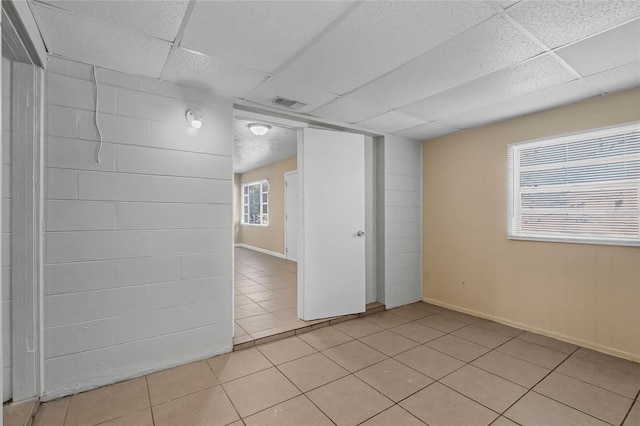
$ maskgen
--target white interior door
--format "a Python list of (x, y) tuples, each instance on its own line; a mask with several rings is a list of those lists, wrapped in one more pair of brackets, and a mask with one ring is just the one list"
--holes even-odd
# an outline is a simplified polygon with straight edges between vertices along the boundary
[(298, 297), (298, 314), (304, 321), (365, 311), (365, 172), (364, 135), (305, 128), (299, 150), (299, 173), (302, 202), (302, 263), (298, 265), (299, 282)]
[(286, 243), (285, 253), (287, 259), (297, 262), (298, 258), (299, 224), (300, 226), (299, 215), (299, 194), (298, 175), (297, 171), (285, 172), (285, 235)]

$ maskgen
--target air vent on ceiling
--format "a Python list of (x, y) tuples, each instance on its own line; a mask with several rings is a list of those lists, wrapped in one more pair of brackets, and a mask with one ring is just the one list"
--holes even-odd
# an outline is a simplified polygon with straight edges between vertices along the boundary
[(278, 96), (277, 97), (273, 99), (273, 103), (278, 106), (279, 106), (294, 110), (297, 110), (303, 107), (308, 104), (293, 100)]

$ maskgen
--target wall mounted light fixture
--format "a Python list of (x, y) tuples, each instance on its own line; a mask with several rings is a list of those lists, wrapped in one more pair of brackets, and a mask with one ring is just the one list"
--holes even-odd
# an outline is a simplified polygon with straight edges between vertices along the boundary
[(201, 112), (200, 111), (192, 110), (188, 110), (186, 113), (186, 118), (193, 128), (197, 129), (201, 128), (202, 124), (203, 117)]
[(254, 135), (258, 136), (262, 136), (266, 134), (270, 129), (271, 127), (270, 125), (255, 123), (249, 123), (248, 126), (250, 130)]

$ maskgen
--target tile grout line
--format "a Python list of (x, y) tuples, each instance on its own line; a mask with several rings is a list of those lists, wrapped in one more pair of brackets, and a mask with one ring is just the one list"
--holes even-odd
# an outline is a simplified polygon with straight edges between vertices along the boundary
[[(517, 338), (521, 333), (517, 334), (519, 335), (514, 336), (500, 345), (481, 355), (468, 362), (463, 361), (451, 356), (451, 355), (445, 353), (437, 350), (437, 349), (426, 346), (426, 343), (422, 345), (428, 348), (436, 351), (465, 363), (465, 364), (441, 377), (437, 379), (430, 378), (434, 380), (434, 382), (424, 388), (405, 398), (398, 402), (398, 404), (403, 401), (409, 398), (413, 395), (430, 386), (434, 383), (439, 383), (439, 384), (468, 399), (499, 415), (490, 423), (493, 423), (503, 416), (503, 414), (522, 398), (529, 393), (531, 389), (510, 381), (499, 376), (491, 372), (487, 371), (486, 372), (504, 380), (506, 380), (512, 383), (522, 387), (526, 389), (526, 392), (519, 398), (510, 405), (503, 411), (499, 412), (493, 409), (474, 399), (469, 396), (462, 393), (441, 382), (441, 380), (447, 377), (463, 368), (468, 365), (474, 366), (470, 364), (477, 359), (491, 352), (495, 351), (499, 347)], [(432, 341), (450, 335), (457, 337), (451, 333), (471, 325), (479, 321), (475, 321), (464, 326), (447, 333), (444, 335), (430, 341)], [(551, 371), (547, 374), (549, 374), (553, 371)], [(459, 338), (463, 339), (462, 337)], [(471, 342), (474, 343), (476, 342)], [(482, 346), (484, 345), (479, 345)]]
[(147, 394), (149, 399), (149, 409), (151, 414), (152, 424), (153, 425), (155, 425), (155, 420), (153, 408), (153, 404), (150, 393), (150, 389), (148, 379), (149, 374), (144, 376), (147, 390)]
[(66, 424), (67, 418), (68, 413), (71, 401), (71, 397), (70, 396), (68, 402), (66, 405), (65, 411), (64, 413), (62, 425), (64, 426)]
[[(560, 367), (563, 364), (573, 355), (581, 348), (578, 345), (571, 353), (565, 354), (565, 358), (552, 369), (543, 377), (537, 382), (532, 386), (528, 388), (524, 386), (527, 390), (524, 394), (505, 409), (500, 415), (505, 417), (504, 414), (512, 407), (529, 393), (533, 392), (540, 395), (544, 397), (552, 400), (572, 409), (580, 412), (586, 415), (599, 420), (605, 421), (601, 419), (592, 415), (581, 410), (564, 403), (548, 396), (540, 393), (534, 390), (537, 385), (550, 375), (555, 372), (558, 374), (564, 375), (562, 373), (556, 372), (556, 369)], [(530, 362), (521, 358), (503, 352), (498, 350), (498, 348), (511, 341), (515, 339), (526, 331), (523, 329), (523, 332), (517, 335), (500, 345), (483, 355), (483, 356), (493, 351), (497, 351), (506, 355), (512, 356), (517, 359), (539, 367), (546, 368)], [(608, 390), (592, 384), (570, 376), (566, 376), (579, 381), (606, 391)], [(519, 384), (511, 381), (507, 379), (505, 379), (498, 375), (489, 371), (482, 369), (482, 370), (515, 384), (521, 386), (523, 386)], [(531, 342), (526, 342), (546, 349), (553, 350), (557, 352), (562, 353), (551, 348)], [(468, 398), (473, 400), (474, 399), (462, 394), (464, 396)], [(633, 407), (633, 401), (629, 410)], [(618, 395), (616, 392), (608, 391)], [(447, 386), (446, 384), (442, 383), (442, 385)], [(511, 421), (512, 419), (506, 417)], [(605, 423), (609, 423), (606, 420)], [(480, 368), (479, 366), (475, 368)], [(443, 376), (442, 378), (447, 377)], [(622, 394), (621, 396), (625, 397)], [(491, 409), (488, 406), (487, 408)], [(450, 334), (452, 333), (447, 333)], [(450, 373), (451, 374), (454, 372)], [(454, 390), (456, 389), (451, 389)], [(639, 393), (640, 395), (640, 390)], [(491, 410), (494, 411), (496, 410)]]
[[(570, 354), (566, 354), (566, 357), (552, 369), (542, 378), (537, 382), (524, 394), (519, 398), (504, 411), (505, 413), (524, 397), (530, 393), (534, 393), (542, 396), (558, 403), (571, 409), (582, 413), (590, 417), (604, 422), (610, 425), (610, 423), (583, 411), (577, 408), (571, 406), (561, 401), (559, 401), (551, 397), (538, 392), (533, 389), (554, 372), (559, 367), (565, 362), (581, 348), (578, 345)], [(511, 418), (507, 417), (509, 420), (513, 420)]]
[[(440, 382), (440, 380), (461, 369), (476, 359), (481, 357), (494, 350), (496, 348), (491, 349), (487, 352), (475, 358), (471, 361), (467, 362), (454, 357), (450, 355), (425, 345), (431, 341), (439, 339), (448, 335), (452, 335), (453, 332), (471, 325), (479, 321), (475, 321), (457, 329), (453, 330), (450, 332), (444, 332), (444, 335), (436, 338), (424, 343), (401, 352), (393, 356), (389, 356), (383, 353), (383, 354), (388, 357), (384, 359), (361, 369), (355, 371), (350, 374), (354, 375), (354, 376), (359, 379), (359, 377), (355, 376), (355, 372), (356, 373), (372, 366), (380, 363), (389, 359), (392, 359), (400, 363), (406, 367), (434, 381), (426, 386), (416, 391), (396, 402), (392, 400), (394, 403), (394, 405), (398, 405), (402, 402), (419, 392), (435, 383), (438, 383), (442, 385), (464, 397), (471, 400), (488, 409), (493, 412), (498, 414), (498, 417), (494, 421), (498, 419), (502, 414), (490, 408), (468, 396), (461, 393), (456, 390), (451, 388), (445, 384)], [(420, 346), (423, 346), (427, 348), (438, 352), (457, 360), (464, 363), (463, 365), (447, 374), (439, 379), (435, 379), (427, 375), (416, 370), (415, 369), (399, 360), (395, 359), (395, 356), (397, 356), (417, 348)], [(414, 320), (410, 320), (406, 324), (408, 324), (419, 321), (420, 319), (428, 317), (434, 314), (433, 314)], [(354, 340), (359, 341), (369, 347), (381, 353), (381, 352), (364, 342), (360, 341), (360, 338)], [(381, 332), (374, 332), (376, 333), (369, 334), (361, 337), (361, 338), (373, 335)], [(505, 342), (503, 344), (516, 338), (520, 333), (519, 334), (511, 338)], [(391, 331), (391, 328), (383, 328), (383, 331)], [(393, 327), (398, 327), (404, 324), (397, 325)], [(393, 312), (388, 312), (397, 316), (401, 316), (391, 313)], [(389, 399), (386, 395), (382, 394)], [(404, 409), (401, 405), (400, 408)], [(406, 338), (408, 339), (413, 341), (412, 339)], [(500, 377), (497, 374), (496, 377)], [(475, 343), (474, 341), (470, 343)], [(492, 374), (494, 373), (486, 372)], [(364, 382), (361, 378), (360, 380)], [(403, 317), (401, 318), (408, 319)], [(371, 324), (378, 325), (373, 323)], [(443, 332), (440, 329), (439, 331)], [(378, 391), (375, 388), (373, 389)], [(345, 344), (350, 342), (346, 342)], [(369, 384), (365, 382), (365, 384)], [(341, 346), (342, 345), (336, 345)], [(405, 336), (400, 336), (403, 337)], [(456, 337), (458, 336), (453, 336)], [(482, 346), (484, 345), (479, 345)], [(385, 411), (387, 410), (382, 410)], [(376, 414), (377, 415), (380, 413)], [(374, 417), (376, 416), (371, 416)]]
[(639, 389), (634, 400), (633, 400), (631, 405), (627, 411), (626, 415), (624, 416), (622, 420), (621, 425), (624, 425), (626, 420), (627, 420), (635, 404), (640, 404), (639, 400), (640, 402), (640, 389)]
[[(434, 382), (423, 388), (404, 398), (396, 403), (397, 404), (409, 398), (413, 395), (430, 386), (434, 383), (438, 383), (457, 393), (462, 396), (471, 400), (488, 409), (493, 412), (498, 414), (498, 417), (494, 421), (494, 422), (516, 403), (527, 394), (541, 381), (554, 371), (554, 370), (574, 353), (568, 354), (565, 359), (539, 381), (530, 388), (521, 385), (511, 381), (503, 378), (489, 371), (483, 370), (490, 374), (514, 384), (522, 387), (526, 389), (526, 392), (519, 398), (510, 405), (503, 411), (499, 412), (464, 394), (452, 388), (441, 382), (441, 380), (461, 369), (468, 365), (472, 365), (470, 363), (481, 357), (489, 353), (497, 350), (497, 348), (515, 339), (526, 331), (522, 330), (521, 332), (494, 348), (489, 348), (485, 346), (454, 335), (452, 334), (456, 331), (472, 325), (479, 321), (475, 321), (464, 326), (456, 329), (449, 332), (444, 332), (444, 335), (420, 345), (438, 352), (457, 360), (466, 364), (458, 368), (443, 376), (438, 379), (434, 379), (425, 374), (425, 376), (435, 381)], [(473, 343), (477, 344), (491, 350), (479, 356), (468, 362), (461, 360), (450, 355), (435, 348), (428, 347), (427, 344), (428, 343), (446, 336), (451, 335), (467, 341)], [(418, 347), (419, 346), (409, 349), (389, 358), (395, 359), (394, 357), (401, 354), (409, 351)], [(409, 368), (413, 370), (413, 368), (403, 363), (399, 360), (395, 360)], [(416, 322), (421, 319), (417, 319), (410, 322)], [(573, 352), (577, 351), (577, 347)], [(361, 343), (366, 344), (365, 341)], [(493, 331), (492, 329), (487, 331)], [(494, 333), (502, 334), (498, 332)], [(390, 330), (389, 328), (385, 330)], [(536, 346), (541, 346), (540, 344)], [(550, 349), (549, 347), (545, 349)], [(521, 359), (516, 357), (514, 358)], [(419, 372), (417, 373), (424, 374)], [(442, 332), (442, 330), (438, 330)], [(528, 361), (522, 360), (526, 362)]]
[[(236, 406), (233, 401), (228, 394), (222, 383), (220, 379), (211, 366), (207, 361), (207, 365), (218, 381), (219, 385), (225, 396), (233, 408), (240, 421), (244, 424), (243, 418), (240, 414)], [(240, 377), (236, 379), (225, 382), (225, 384), (241, 378), (249, 376), (249, 375)], [(256, 373), (267, 370), (268, 368), (261, 370), (257, 371)], [(271, 364), (271, 360), (266, 360), (269, 361)], [(234, 354), (231, 351), (230, 354)], [(232, 424), (233, 422), (229, 423)]]
[[(301, 389), (281, 370), (280, 370), (279, 366), (274, 364), (274, 365), (278, 372), (283, 375), (287, 381), (293, 385), (301, 394), (296, 396), (303, 396), (314, 406), (323, 414), (335, 425), (337, 425), (330, 416), (321, 409), (306, 393), (316, 389), (317, 389), (327, 384), (332, 383), (345, 377), (348, 377), (348, 375), (339, 378), (335, 380), (322, 385), (305, 392)], [(316, 350), (316, 353), (323, 355), (321, 352)], [(305, 357), (301, 357), (296, 359), (297, 360)], [(310, 354), (309, 357), (316, 354)], [(283, 363), (279, 365), (287, 364)], [(291, 362), (296, 360), (291, 360)], [(261, 412), (265, 410), (261, 410)], [(329, 360), (332, 361), (334, 360)], [(279, 403), (280, 404), (283, 402)]]

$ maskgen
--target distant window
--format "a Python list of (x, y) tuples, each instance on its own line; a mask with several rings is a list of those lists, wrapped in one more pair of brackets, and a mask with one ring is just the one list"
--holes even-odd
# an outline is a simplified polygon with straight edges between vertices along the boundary
[(268, 188), (269, 184), (265, 179), (257, 182), (242, 185), (243, 201), (243, 224), (247, 224), (267, 226), (268, 224)]
[(639, 209), (640, 187), (640, 123), (541, 140), (508, 145), (508, 238), (627, 245), (640, 245), (640, 220)]

